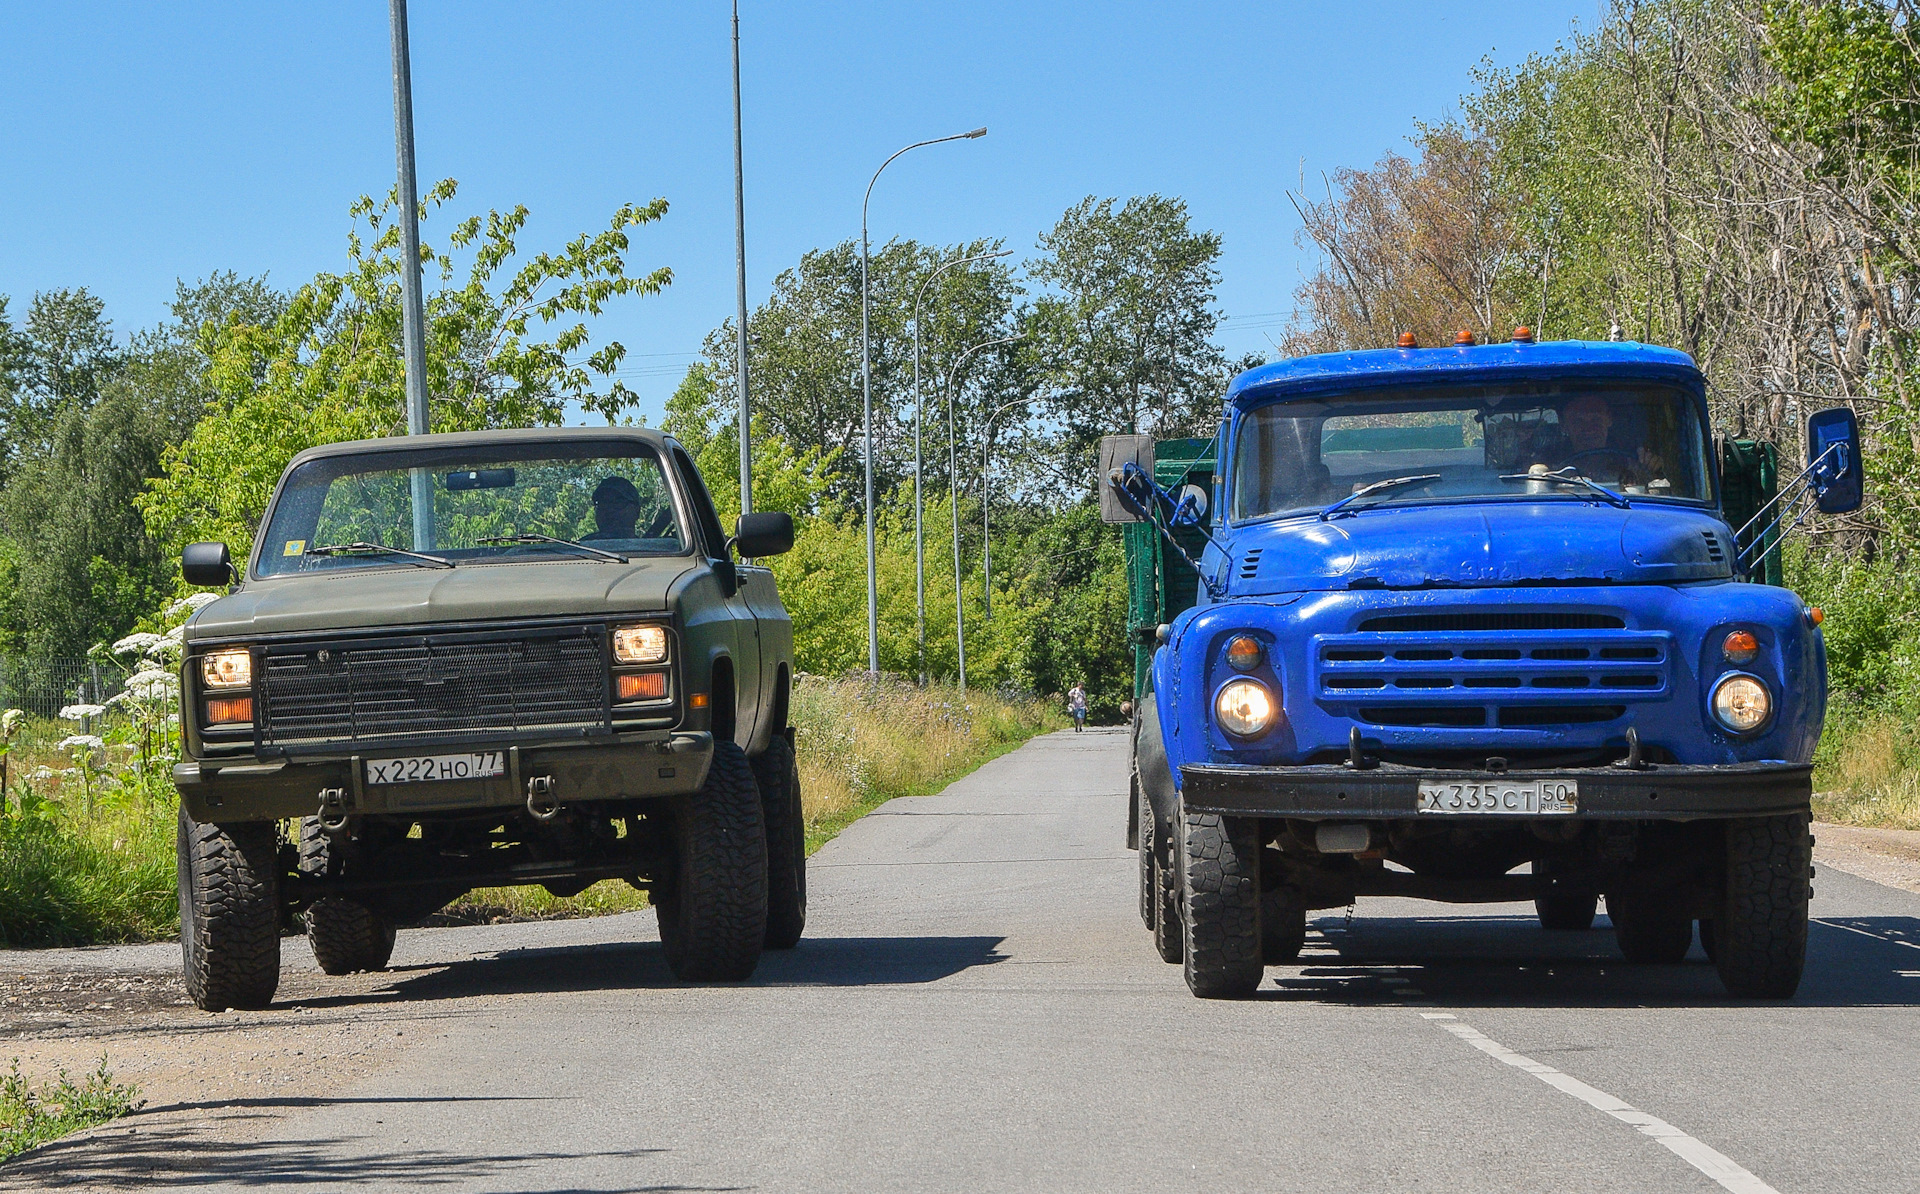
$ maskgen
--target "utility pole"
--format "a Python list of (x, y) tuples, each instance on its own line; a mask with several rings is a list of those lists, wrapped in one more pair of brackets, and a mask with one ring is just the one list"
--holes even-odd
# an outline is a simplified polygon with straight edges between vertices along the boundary
[(744, 230), (744, 202), (740, 65), (740, 45), (738, 3), (734, 0), (732, 16), (734, 146), (736, 227), (737, 303), (736, 372), (738, 397), (740, 492), (740, 514), (752, 513), (750, 419), (748, 379), (748, 310)]
[[(397, 194), (400, 210), (404, 374), (409, 435), (424, 435), (431, 431), (427, 385), (418, 225), (418, 190), (416, 178), (407, 9), (405, 0), (389, 0), (397, 166)], [(425, 469), (413, 469), (411, 475), (414, 534), (413, 550), (432, 550), (434, 537), (431, 477)]]

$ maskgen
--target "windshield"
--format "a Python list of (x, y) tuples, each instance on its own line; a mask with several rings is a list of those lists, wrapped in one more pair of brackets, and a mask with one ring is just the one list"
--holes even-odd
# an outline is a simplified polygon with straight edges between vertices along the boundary
[[(646, 444), (611, 441), (376, 453), (312, 460), (291, 473), (272, 510), (255, 573), (259, 576), (373, 567), (441, 567), (509, 561), (606, 560), (637, 554), (679, 554), (686, 542), (658, 456)], [(416, 520), (416, 494), (423, 517)]]
[[(1274, 403), (1243, 416), (1236, 431), (1230, 517), (1235, 521), (1327, 506), (1379, 481), (1405, 480), (1359, 499), (1355, 505), (1478, 498), (1536, 499), (1544, 493), (1591, 501), (1596, 492), (1571, 478), (1582, 477), (1628, 496), (1706, 500), (1711, 496), (1705, 440), (1693, 400), (1680, 389), (1652, 384), (1570, 381), (1509, 383), (1381, 392), (1323, 400)], [(1565, 480), (1537, 478), (1550, 472)]]

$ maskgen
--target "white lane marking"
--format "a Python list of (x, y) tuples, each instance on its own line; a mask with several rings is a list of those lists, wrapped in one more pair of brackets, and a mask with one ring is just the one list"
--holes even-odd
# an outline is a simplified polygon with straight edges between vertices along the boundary
[(1723, 1154), (1671, 1124), (1635, 1108), (1621, 1100), (1553, 1068), (1516, 1053), (1446, 1013), (1421, 1013), (1422, 1017), (1488, 1055), (1525, 1072), (1652, 1137), (1728, 1191), (1738, 1194), (1778, 1194), (1777, 1190)]
[(1920, 943), (1900, 939), (1886, 936), (1848, 925), (1826, 920), (1820, 920), (1815, 923), (1856, 933), (1883, 942), (1920, 950)]

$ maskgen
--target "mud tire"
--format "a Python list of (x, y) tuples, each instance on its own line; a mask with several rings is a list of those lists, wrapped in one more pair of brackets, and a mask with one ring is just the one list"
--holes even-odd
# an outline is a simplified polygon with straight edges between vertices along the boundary
[(785, 736), (776, 734), (767, 751), (753, 760), (753, 770), (760, 795), (766, 843), (768, 904), (764, 948), (770, 950), (794, 949), (803, 935), (807, 909), (805, 823), (796, 756)]
[(1256, 819), (1187, 812), (1181, 807), (1182, 840), (1178, 854), (1184, 934), (1184, 975), (1191, 993), (1200, 998), (1246, 998), (1256, 990), (1263, 976), (1258, 826)]
[(1179, 964), (1183, 961), (1184, 933), (1180, 908), (1180, 890), (1177, 870), (1166, 836), (1154, 815), (1151, 804), (1142, 792), (1139, 824), (1142, 879), (1148, 890), (1142, 894), (1150, 901), (1148, 922), (1157, 955), (1167, 964)]
[(1608, 898), (1609, 915), (1614, 927), (1617, 945), (1628, 962), (1638, 964), (1672, 964), (1682, 961), (1691, 947), (1693, 934), (1693, 920), (1680, 911), (1676, 911), (1672, 901), (1644, 895), (1623, 895), (1616, 897), (1610, 894)]
[(1591, 928), (1597, 912), (1598, 893), (1565, 887), (1553, 878), (1551, 864), (1543, 861), (1535, 864), (1536, 871), (1546, 878), (1550, 885), (1547, 891), (1535, 897), (1536, 914), (1541, 928), (1548, 931), (1585, 931)]
[(1808, 908), (1811, 895), (1811, 838), (1805, 813), (1728, 821), (1726, 828), (1726, 869), (1722, 913), (1714, 919), (1715, 965), (1728, 994), (1741, 999), (1787, 999), (1795, 993), (1803, 973), (1808, 932)]
[(279, 839), (274, 823), (211, 824), (194, 821), (183, 807), (179, 812), (177, 832), (177, 879), (185, 987), (194, 1005), (204, 1011), (269, 1007), (277, 987), (280, 972), (278, 876)]
[[(323, 972), (334, 976), (387, 969), (396, 940), (396, 924), (390, 917), (361, 902), (342, 898), (316, 900), (304, 913), (306, 933), (316, 961)], [(327, 875), (331, 863), (332, 839), (321, 827), (318, 817), (306, 817), (301, 822), (299, 849), (299, 869), (306, 874)]]
[(1284, 887), (1262, 892), (1261, 953), (1263, 964), (1267, 966), (1291, 964), (1296, 961), (1304, 945), (1307, 931), (1307, 910), (1304, 903), (1295, 891)]
[(704, 784), (696, 794), (672, 802), (668, 820), (674, 860), (668, 880), (653, 889), (661, 939), (668, 966), (680, 981), (702, 983), (745, 981), (753, 973), (767, 938), (767, 852), (760, 793), (746, 754), (732, 741), (718, 741)]

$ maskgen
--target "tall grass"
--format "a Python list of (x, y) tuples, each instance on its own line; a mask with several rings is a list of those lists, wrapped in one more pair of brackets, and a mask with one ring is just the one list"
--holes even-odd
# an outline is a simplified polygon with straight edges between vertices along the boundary
[[(165, 939), (178, 933), (174, 845), (177, 799), (170, 780), (171, 751), (145, 749), (124, 732), (109, 731), (105, 748), (77, 753), (56, 745), (71, 726), (30, 718), (11, 735), (7, 801), (0, 815), (0, 947), (40, 947)], [(943, 687), (803, 677), (794, 694), (792, 710), (811, 851), (886, 798), (932, 791), (1064, 720), (1038, 701)], [(442, 914), (453, 921), (592, 916), (644, 908), (646, 896), (619, 881), (605, 881), (571, 898), (558, 898), (538, 887), (483, 889), (468, 894)]]
[(1842, 824), (1883, 828), (1920, 829), (1920, 725), (1910, 716), (1852, 708), (1836, 708), (1828, 721), (1828, 727), (1816, 758), (1814, 811), (1817, 819)]

